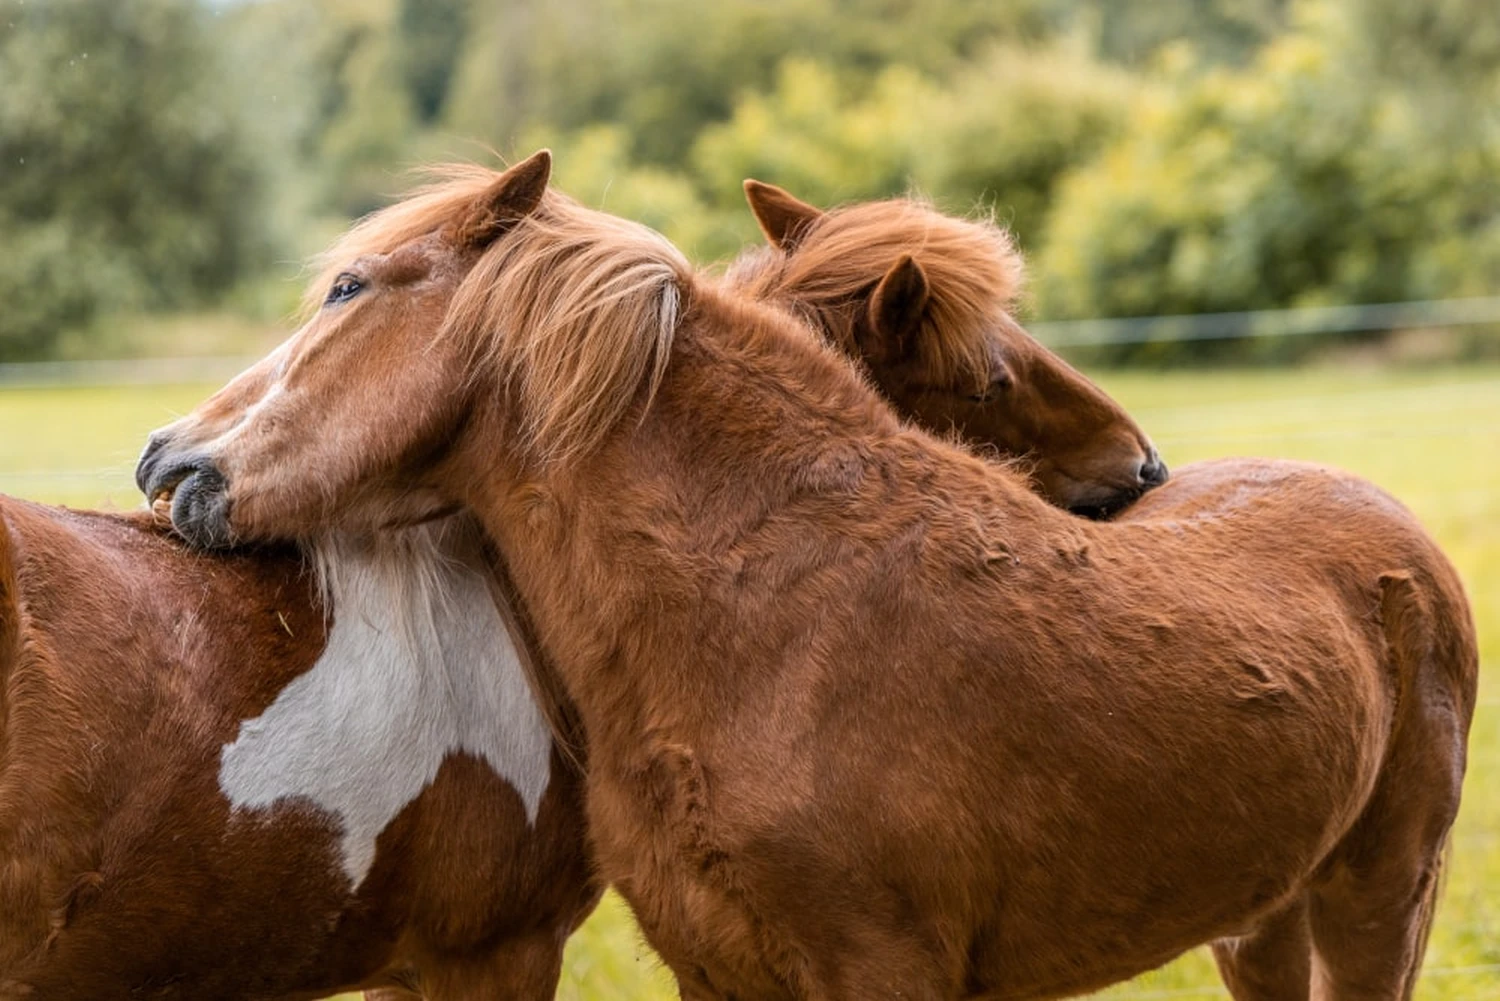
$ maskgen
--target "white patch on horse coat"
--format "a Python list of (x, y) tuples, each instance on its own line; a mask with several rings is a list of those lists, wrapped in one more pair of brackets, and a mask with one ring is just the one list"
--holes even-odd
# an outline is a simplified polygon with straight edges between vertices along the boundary
[(449, 527), (398, 532), (396, 544), (340, 539), (321, 544), (314, 553), (333, 620), (326, 646), (316, 665), (287, 685), (262, 716), (242, 722), (237, 739), (222, 749), (219, 785), (235, 809), (265, 808), (284, 798), (303, 797), (338, 817), (342, 824), (342, 862), (356, 891), (373, 865), (378, 836), (434, 779), (447, 754), (463, 751), (481, 758), (516, 789), (533, 824), (550, 776), (551, 732), (530, 691), (514, 645), (479, 568), (474, 534)]

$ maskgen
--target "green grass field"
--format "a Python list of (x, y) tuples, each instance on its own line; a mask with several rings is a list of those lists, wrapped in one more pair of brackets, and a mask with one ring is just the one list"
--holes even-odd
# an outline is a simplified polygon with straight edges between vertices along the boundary
[[(1455, 833), (1450, 875), (1418, 996), (1426, 1001), (1475, 1001), (1500, 997), (1500, 684), (1492, 674), (1500, 665), (1500, 366), (1399, 371), (1315, 370), (1152, 374), (1102, 373), (1099, 380), (1137, 416), (1171, 466), (1218, 455), (1260, 455), (1302, 458), (1345, 467), (1385, 487), (1415, 510), (1459, 567), (1475, 606), (1485, 667), (1462, 812)], [(147, 431), (189, 408), (213, 387), (205, 386), (0, 390), (0, 492), (82, 506), (137, 506), (130, 470)], [(676, 996), (618, 900), (611, 897), (570, 944), (560, 997), (568, 1001), (626, 998), (648, 1001)], [(1202, 951), (1103, 995), (1114, 999), (1227, 998)]]

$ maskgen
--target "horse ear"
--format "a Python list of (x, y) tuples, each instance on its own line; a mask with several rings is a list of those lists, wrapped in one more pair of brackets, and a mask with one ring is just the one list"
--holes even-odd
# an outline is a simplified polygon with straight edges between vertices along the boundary
[(491, 243), (517, 222), (526, 217), (537, 208), (544, 194), (550, 177), (551, 155), (549, 150), (543, 149), (504, 171), (469, 207), (462, 217), (453, 224), (449, 233), (454, 241), (463, 247), (482, 248)]
[(866, 357), (878, 357), (886, 361), (898, 360), (908, 355), (916, 345), (915, 336), (922, 321), (930, 296), (930, 287), (922, 266), (910, 255), (903, 255), (879, 282), (870, 300), (868, 320), (872, 343), (861, 344), (860, 348)]
[(748, 203), (764, 235), (775, 248), (788, 253), (794, 250), (810, 226), (823, 216), (823, 212), (815, 207), (801, 201), (779, 187), (752, 179), (745, 179), (744, 190)]

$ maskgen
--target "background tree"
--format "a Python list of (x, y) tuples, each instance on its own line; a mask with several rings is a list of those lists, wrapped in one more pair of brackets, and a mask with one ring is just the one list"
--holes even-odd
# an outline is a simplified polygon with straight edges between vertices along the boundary
[(104, 307), (178, 308), (222, 290), (247, 274), (265, 254), (259, 162), (247, 141), (233, 95), (220, 86), (223, 73), (209, 39), (214, 14), (189, 0), (54, 0), (40, 4), (10, 0), (0, 21), (0, 242), (9, 260), (0, 271), (0, 354), (20, 358), (46, 352), (66, 326), (85, 323)]

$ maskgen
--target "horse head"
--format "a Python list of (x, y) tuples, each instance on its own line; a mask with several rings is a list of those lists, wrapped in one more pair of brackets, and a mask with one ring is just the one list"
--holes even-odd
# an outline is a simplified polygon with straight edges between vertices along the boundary
[(1052, 503), (1081, 513), (1108, 514), (1165, 480), (1168, 472), (1145, 434), (1113, 399), (1024, 331), (1012, 315), (1022, 278), (1022, 263), (1007, 233), (992, 224), (949, 217), (914, 198), (862, 203), (824, 212), (771, 185), (752, 180), (745, 183), (746, 196), (772, 248), (747, 257), (730, 270), (729, 280), (761, 298), (786, 305), (810, 319), (836, 346), (862, 363), (880, 392), (903, 414), (934, 430), (953, 430), (966, 439), (1030, 461), (1033, 481)]
[[(438, 182), (356, 224), (327, 254), (311, 318), (281, 346), (181, 420), (153, 433), (137, 466), (137, 483), (153, 502), (170, 497), (171, 523), (194, 545), (219, 548), (241, 540), (314, 537), (330, 529), (373, 531), (431, 520), (464, 504), (448, 474), (469, 449), (500, 450), (519, 461), (544, 463), (586, 451), (636, 402), (640, 385), (660, 382), (690, 267), (674, 247), (645, 227), (586, 209), (547, 187), (551, 156), (545, 150), (501, 173), (477, 166), (450, 167)], [(467, 433), (479, 425), (501, 429), (495, 439)]]

